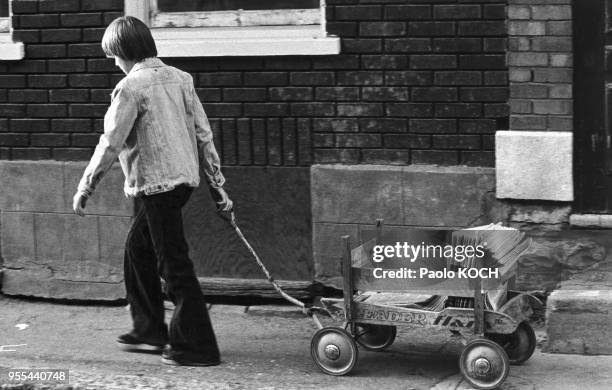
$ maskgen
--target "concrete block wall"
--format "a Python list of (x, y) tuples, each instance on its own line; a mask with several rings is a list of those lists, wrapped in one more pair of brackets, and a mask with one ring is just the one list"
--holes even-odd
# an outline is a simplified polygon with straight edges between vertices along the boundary
[(72, 196), (85, 164), (74, 162), (48, 162), (5, 161), (0, 164), (0, 245), (3, 270), (2, 293), (9, 295), (30, 295), (50, 298), (115, 300), (124, 298), (123, 279), (123, 251), (125, 238), (133, 211), (132, 203), (122, 196), (123, 175), (119, 167), (114, 167), (104, 180), (105, 185), (89, 201), (88, 214), (84, 219), (72, 213)]

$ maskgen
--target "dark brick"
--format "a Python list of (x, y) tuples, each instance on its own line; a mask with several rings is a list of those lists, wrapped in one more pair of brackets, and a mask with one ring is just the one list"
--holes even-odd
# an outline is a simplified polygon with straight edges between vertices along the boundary
[(459, 155), (457, 151), (450, 151), (428, 150), (411, 150), (411, 160), (412, 164), (426, 164), (449, 165), (456, 165), (459, 160)]
[(105, 55), (99, 43), (87, 43), (83, 44), (72, 44), (68, 45), (68, 57), (102, 57)]
[(42, 32), (41, 37), (41, 42), (47, 43), (60, 42), (76, 42), (80, 41), (81, 37), (81, 33), (80, 29), (47, 29)]
[(11, 1), (11, 8), (13, 13), (15, 14), (38, 13), (38, 1), (30, 0), (20, 0), (18, 1)]
[(459, 132), (462, 133), (485, 134), (494, 134), (497, 129), (497, 125), (495, 120), (491, 119), (481, 119), (467, 120), (463, 119), (459, 121)]
[(340, 85), (383, 85), (383, 72), (379, 71), (341, 71), (337, 73), (337, 83)]
[(326, 24), (326, 27), (328, 34), (335, 35), (342, 37), (354, 37), (358, 35), (358, 22), (331, 22)]
[(412, 88), (412, 100), (416, 102), (421, 101), (456, 101), (458, 96), (457, 89), (448, 87), (430, 87), (426, 88)]
[(223, 149), (221, 155), (223, 164), (230, 165), (237, 164), (238, 159), (237, 152), (238, 154), (237, 139), (237, 132), (236, 123), (235, 119), (222, 119), (221, 122), (221, 134)]
[(389, 71), (385, 73), (385, 85), (430, 85), (432, 82), (432, 73), (427, 71)]
[(68, 133), (81, 132), (91, 132), (93, 129), (92, 124), (90, 119), (51, 119), (51, 131), (56, 132), (64, 132)]
[(380, 53), (382, 50), (382, 39), (347, 39), (341, 39), (341, 52), (346, 53)]
[(266, 136), (265, 119), (252, 119), (251, 122), (252, 146), (253, 150), (253, 161), (254, 165), (266, 165), (268, 162), (267, 157)]
[[(79, 11), (79, 0), (39, 0), (39, 9), (41, 13), (66, 12), (66, 11), (71, 12)], [(88, 0), (83, 1), (87, 3)]]
[(462, 69), (482, 69), (486, 70), (501, 69), (506, 69), (505, 55), (459, 55), (459, 67)]
[(290, 85), (333, 85), (335, 82), (334, 72), (291, 72), (290, 75)]
[(29, 134), (4, 133), (0, 133), (0, 145), (5, 146), (29, 146)]
[(36, 43), (40, 42), (40, 30), (33, 30), (19, 29), (17, 30), (13, 30), (12, 36), (15, 41), (26, 43)]
[(91, 102), (96, 103), (110, 103), (110, 96), (113, 90), (109, 89), (92, 89), (90, 90), (91, 98)]
[(238, 148), (238, 163), (241, 165), (251, 165), (252, 163), (251, 143), (250, 124), (250, 119), (246, 118), (241, 118), (236, 121), (236, 129)]
[(59, 19), (58, 15), (48, 14), (38, 14), (34, 15), (22, 15), (18, 17), (19, 23), (19, 28), (45, 28), (59, 27)]
[(0, 118), (25, 117), (26, 115), (26, 104), (0, 104)]
[(10, 119), (10, 130), (16, 133), (39, 132), (45, 132), (49, 131), (49, 121), (46, 119)]
[(102, 15), (99, 13), (76, 13), (72, 14), (61, 14), (61, 26), (72, 27), (100, 26), (103, 24), (102, 19)]
[(49, 92), (50, 102), (89, 102), (89, 91), (85, 89), (60, 89), (58, 90), (50, 90)]
[(232, 102), (255, 101), (266, 101), (266, 88), (224, 88), (222, 91), (224, 101)]
[(62, 44), (54, 44), (50, 45), (26, 45), (26, 56), (30, 58), (57, 58), (66, 56), (66, 46)]
[(26, 80), (25, 76), (19, 75), (0, 75), (0, 87), (5, 88), (24, 88), (25, 86), (25, 80)]
[(381, 19), (382, 15), (382, 6), (378, 5), (366, 5), (362, 6), (361, 5), (357, 6), (339, 6), (335, 7), (335, 16), (337, 20), (377, 20)]
[(89, 117), (93, 118), (97, 117), (100, 118), (104, 116), (108, 108), (107, 104), (71, 104), (69, 110), (69, 116), (75, 118), (85, 118)]
[(408, 61), (408, 57), (404, 55), (362, 55), (361, 58), (362, 67), (365, 69), (403, 69), (407, 67)]
[(27, 114), (28, 116), (37, 118), (42, 117), (54, 118), (63, 117), (67, 117), (67, 112), (66, 105), (62, 104), (31, 104), (27, 106)]
[(246, 116), (263, 117), (270, 117), (274, 116), (281, 117), (288, 115), (289, 107), (287, 103), (244, 103), (244, 113)]
[(310, 102), (308, 103), (291, 103), (290, 112), (292, 116), (305, 117), (317, 116), (319, 117), (332, 116), (336, 115), (334, 105), (327, 103), (316, 103)]
[(86, 28), (82, 29), (82, 40), (85, 42), (95, 42), (99, 43), (102, 39), (103, 35), (105, 31), (105, 28)]
[(456, 121), (453, 119), (409, 119), (409, 131), (412, 133), (456, 133)]
[[(120, 69), (114, 64), (114, 59), (87, 59), (87, 71), (95, 73), (102, 72), (115, 72)], [(82, 59), (77, 61), (83, 61)]]
[(433, 38), (433, 48), (434, 52), (447, 52), (451, 53), (458, 52), (480, 52), (482, 49), (482, 40), (479, 38)]
[(378, 116), (383, 116), (383, 103), (337, 103), (338, 116), (344, 117), (348, 116), (349, 117)]
[(70, 74), (68, 79), (68, 83), (70, 87), (77, 88), (85, 88), (89, 87), (98, 88), (104, 88), (109, 86), (109, 76), (102, 74)]
[(411, 69), (451, 69), (457, 67), (457, 60), (456, 56), (452, 55), (412, 55), (409, 60)]
[(252, 71), (256, 69), (262, 69), (264, 66), (264, 59), (260, 57), (226, 57), (217, 64), (219, 70), (224, 71), (236, 71), (245, 70)]
[(14, 90), (10, 90), (8, 93), (8, 101), (12, 103), (44, 103), (48, 102), (48, 94), (46, 90), (35, 90), (18, 89)]
[(70, 146), (70, 136), (67, 134), (32, 134), (30, 140), (32, 146), (39, 147), (51, 147)]
[(45, 73), (45, 60), (22, 60), (17, 62), (10, 62), (8, 68), (9, 73)]
[(60, 161), (80, 161), (87, 160), (91, 157), (92, 153), (92, 148), (52, 148), (52, 155), (53, 159)]
[(375, 134), (336, 134), (336, 147), (345, 148), (374, 148), (382, 146), (382, 142), (381, 135)]
[(124, 0), (83, 0), (81, 6), (81, 11), (97, 11), (122, 10), (124, 5)]
[(76, 147), (92, 147), (96, 146), (99, 141), (99, 134), (72, 134), (71, 137), (70, 145)]
[(408, 35), (415, 36), (434, 36), (455, 35), (455, 22), (412, 22), (408, 24)]
[(51, 73), (77, 73), (85, 71), (85, 60), (79, 59), (65, 59), (60, 60), (48, 60), (48, 71)]
[(433, 108), (431, 104), (427, 103), (386, 103), (385, 108), (385, 112), (386, 116), (403, 117), (413, 118), (416, 117), (429, 117), (433, 116)]
[(107, 25), (117, 18), (124, 16), (123, 13), (124, 12), (105, 12), (103, 18), (103, 25)]
[(482, 114), (482, 108), (481, 104), (473, 103), (450, 103), (444, 104), (440, 103), (435, 105), (435, 117), (452, 117), (469, 118), (480, 117)]
[(242, 104), (238, 103), (204, 103), (204, 108), (209, 117), (238, 117), (242, 115)]
[(221, 89), (219, 88), (198, 88), (197, 87), (196, 92), (199, 98), (202, 102), (219, 102), (222, 100), (221, 93)]
[(507, 117), (509, 114), (509, 108), (508, 104), (504, 103), (489, 103), (484, 105), (484, 118), (494, 118)]
[(315, 119), (313, 122), (313, 130), (316, 132), (359, 132), (359, 122), (354, 119)]
[(360, 92), (358, 87), (317, 87), (315, 90), (315, 99), (318, 101), (355, 101), (359, 100), (359, 92)]
[(439, 19), (451, 19), (455, 20), (460, 19), (479, 19), (481, 16), (481, 12), (480, 5), (434, 5), (433, 9), (434, 13), (434, 18)]
[(484, 6), (484, 12), (483, 14), (484, 18), (489, 19), (499, 19), (503, 20), (506, 18), (505, 5), (506, 4), (487, 4), (485, 5)]
[(279, 100), (284, 101), (288, 100), (291, 101), (305, 101), (312, 100), (313, 96), (312, 87), (274, 87), (269, 89), (270, 100), (275, 101)]
[(269, 164), (275, 166), (282, 165), (283, 161), (282, 148), (282, 137), (280, 121), (278, 118), (268, 118), (266, 121), (267, 141), (268, 153), (268, 158)]
[(362, 36), (393, 36), (404, 35), (406, 32), (406, 24), (403, 22), (362, 22), (359, 26), (359, 34)]
[(299, 56), (273, 56), (264, 60), (264, 68), (272, 70), (303, 70), (310, 69), (312, 64), (312, 59), (307, 57), (306, 58)]
[(428, 19), (432, 17), (431, 7), (427, 5), (386, 5), (384, 8), (384, 15), (385, 19), (399, 19), (403, 20), (412, 19)]
[(416, 53), (425, 52), (432, 52), (431, 38), (400, 38), (398, 39), (385, 39), (385, 51), (388, 52)]
[(409, 100), (409, 89), (404, 87), (366, 87), (362, 89), (362, 99), (365, 101), (405, 101)]
[(283, 86), (288, 84), (288, 74), (285, 72), (250, 72), (244, 74), (244, 85), (251, 86)]
[(26, 148), (12, 148), (12, 158), (15, 160), (46, 160), (51, 159), (52, 154), (51, 152), (51, 148), (35, 148), (30, 147)]
[(495, 167), (495, 157), (493, 152), (485, 151), (460, 151), (460, 164), (464, 165), (473, 166), (478, 166)]
[(359, 119), (359, 128), (361, 132), (397, 133), (406, 132), (408, 129), (407, 121), (404, 119), (379, 118), (365, 119)]
[(410, 160), (410, 153), (408, 150), (404, 150), (372, 149), (362, 149), (362, 162), (369, 164), (401, 165), (405, 165), (409, 164)]
[(317, 57), (313, 59), (313, 65), (314, 69), (327, 69), (342, 70), (359, 69), (359, 55), (345, 55), (341, 54), (339, 55), (331, 56), (327, 56)]
[(28, 75), (28, 86), (31, 88), (59, 88), (67, 86), (67, 75)]
[(482, 87), (472, 88), (469, 87), (465, 88), (460, 88), (460, 97), (462, 101), (472, 101), (495, 102), (503, 102), (507, 101), (508, 97), (508, 88), (502, 87)]
[(485, 38), (484, 41), (484, 51), (487, 52), (496, 52), (505, 53), (508, 47), (508, 39), (506, 38)]
[(7, 147), (0, 147), (0, 160), (7, 160), (11, 159), (11, 148)]
[(360, 159), (360, 151), (357, 149), (314, 149), (314, 163), (359, 163)]
[(296, 129), (295, 120), (291, 118), (287, 118), (282, 120), (282, 132), (283, 154), (284, 165), (296, 165), (297, 160)]
[(482, 85), (482, 73), (474, 71), (442, 71), (440, 72), (435, 72), (434, 77), (434, 85)]
[(482, 149), (487, 150), (491, 150), (495, 149), (495, 136), (493, 135), (483, 135), (481, 136), (482, 142)]
[(476, 135), (433, 135), (433, 148), (438, 149), (480, 149), (480, 137)]
[(384, 148), (394, 149), (417, 148), (429, 148), (431, 145), (431, 140), (430, 136), (426, 135), (418, 135), (406, 134), (400, 135), (395, 134), (391, 135), (384, 135)]
[(313, 147), (334, 147), (335, 143), (335, 138), (334, 134), (314, 134), (313, 139)]
[(506, 35), (506, 29), (504, 21), (467, 21), (463, 22), (458, 22), (458, 35), (463, 36), (501, 36)]
[(241, 73), (237, 72), (214, 72), (210, 73), (198, 73), (198, 86), (202, 87), (217, 86), (241, 86), (242, 84)]
[(484, 81), (485, 85), (501, 85), (508, 86), (508, 71), (486, 71), (484, 74)]

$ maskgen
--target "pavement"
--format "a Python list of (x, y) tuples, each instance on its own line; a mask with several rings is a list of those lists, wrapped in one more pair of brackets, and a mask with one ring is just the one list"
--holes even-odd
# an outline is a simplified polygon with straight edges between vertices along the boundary
[[(17, 299), (0, 296), (0, 390), (152, 389), (344, 389), (461, 390), (470, 388), (460, 377), (457, 362), (462, 346), (445, 332), (435, 332), (430, 329), (399, 328), (397, 341), (385, 352), (371, 352), (360, 349), (357, 365), (349, 375), (341, 377), (327, 376), (315, 366), (310, 356), (310, 343), (316, 328), (313, 322), (290, 306), (243, 306), (215, 305), (211, 307), (211, 315), (222, 354), (222, 364), (215, 367), (175, 367), (162, 364), (159, 355), (121, 352), (115, 344), (116, 336), (130, 330), (130, 320), (126, 307), (65, 304)], [(523, 365), (511, 367), (509, 377), (500, 389), (560, 390), (567, 389), (612, 389), (612, 356), (595, 356), (550, 354), (541, 352), (539, 345), (533, 357)], [(69, 384), (11, 383), (6, 368), (52, 368), (70, 370)], [(542, 330), (537, 329), (539, 344), (546, 340)], [(323, 323), (332, 325), (331, 319), (324, 318)]]

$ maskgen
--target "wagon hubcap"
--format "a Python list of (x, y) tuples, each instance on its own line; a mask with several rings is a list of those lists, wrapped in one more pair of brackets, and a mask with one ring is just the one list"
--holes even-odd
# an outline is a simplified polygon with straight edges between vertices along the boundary
[(325, 347), (324, 352), (326, 357), (331, 360), (337, 360), (340, 356), (340, 350), (337, 346), (333, 344), (330, 344)]
[(485, 375), (490, 371), (491, 367), (490, 363), (487, 359), (483, 358), (478, 358), (474, 363), (474, 368), (475, 374), (481, 376)]

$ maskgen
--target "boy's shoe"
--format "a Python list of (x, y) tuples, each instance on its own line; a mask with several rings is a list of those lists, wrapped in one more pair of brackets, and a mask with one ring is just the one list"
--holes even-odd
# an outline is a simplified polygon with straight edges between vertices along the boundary
[(220, 358), (208, 358), (194, 355), (190, 352), (173, 350), (172, 348), (166, 347), (162, 353), (162, 362), (169, 365), (182, 366), (215, 366), (220, 364)]
[(158, 352), (156, 353), (162, 352), (165, 346), (164, 344), (159, 345), (157, 344), (151, 344), (144, 342), (140, 340), (128, 333), (121, 335), (117, 338), (117, 343), (123, 350), (128, 351), (135, 351)]

